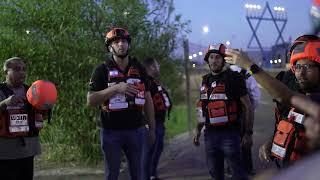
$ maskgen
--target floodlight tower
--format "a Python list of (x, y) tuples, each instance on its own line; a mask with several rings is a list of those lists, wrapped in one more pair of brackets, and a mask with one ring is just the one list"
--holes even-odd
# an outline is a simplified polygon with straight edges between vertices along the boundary
[[(280, 7), (276, 6), (271, 9), (268, 2), (267, 1), (265, 7), (261, 8), (263, 7), (261, 5), (253, 4), (245, 4), (246, 12), (246, 18), (250, 28), (252, 31), (252, 35), (247, 46), (248, 49), (259, 49), (262, 55), (263, 59), (262, 65), (263, 64), (269, 64), (269, 61), (266, 53), (266, 49), (270, 49), (270, 47), (263, 46), (261, 43), (257, 34), (257, 31), (262, 21), (263, 22), (268, 21), (272, 21), (278, 33), (277, 39), (276, 40), (274, 44), (274, 46), (276, 45), (285, 44), (284, 38), (283, 38), (282, 34), (287, 23), (287, 15), (286, 10), (284, 7)], [(252, 47), (251, 44), (254, 39), (255, 39), (258, 45), (258, 47)], [(253, 25), (252, 21), (257, 21), (257, 23), (255, 27)], [(268, 11), (270, 15), (270, 17), (265, 17), (265, 16)], [(282, 23), (281, 28), (278, 23), (278, 22)]]

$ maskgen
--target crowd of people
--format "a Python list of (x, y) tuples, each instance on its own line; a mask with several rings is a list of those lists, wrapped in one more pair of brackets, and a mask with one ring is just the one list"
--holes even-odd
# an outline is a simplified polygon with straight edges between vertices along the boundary
[[(257, 65), (246, 53), (236, 49), (227, 49), (224, 44), (210, 44), (204, 58), (211, 71), (203, 76), (197, 104), (198, 120), (196, 132), (193, 138), (193, 144), (199, 147), (202, 131), (204, 135), (204, 143), (206, 159), (209, 175), (216, 180), (225, 180), (225, 171), (230, 171), (232, 179), (246, 180), (255, 175), (252, 156), (259, 156), (262, 161), (274, 161), (281, 170), (269, 179), (293, 179), (317, 172), (315, 168), (303, 169), (310, 164), (315, 166), (319, 157), (317, 151), (320, 147), (320, 79), (320, 38), (315, 35), (303, 35), (294, 41), (289, 51), (290, 70), (281, 72), (274, 78)], [(131, 46), (131, 36), (126, 29), (117, 27), (107, 31), (105, 35), (105, 45), (109, 55), (104, 61), (95, 68), (90, 79), (89, 88), (87, 96), (87, 105), (99, 108), (102, 125), (100, 134), (101, 148), (104, 156), (105, 180), (118, 180), (122, 153), (126, 156), (131, 180), (155, 180), (160, 179), (157, 168), (164, 146), (165, 128), (165, 120), (169, 119), (172, 103), (167, 88), (160, 82), (160, 62), (151, 56), (139, 61), (128, 54)], [(25, 59), (14, 57), (4, 61), (3, 70), (6, 78), (4, 82), (0, 84), (0, 170), (0, 179), (14, 180), (27, 179), (33, 179), (33, 167), (34, 157), (40, 153), (39, 131), (43, 128), (39, 124), (46, 116), (46, 111), (37, 111), (26, 99), (26, 93), (29, 87), (25, 82), (27, 71)], [(274, 132), (270, 137), (260, 148), (259, 155), (251, 153), (254, 118), (254, 113), (260, 99), (260, 91), (258, 83), (272, 96), (276, 105), (276, 114), (274, 120), (267, 123), (274, 124)]]

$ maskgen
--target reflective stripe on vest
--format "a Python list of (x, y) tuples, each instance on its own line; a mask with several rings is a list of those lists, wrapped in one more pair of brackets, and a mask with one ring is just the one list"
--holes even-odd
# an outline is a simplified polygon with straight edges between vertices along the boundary
[(9, 126), (9, 132), (12, 133), (27, 132), (29, 132), (29, 126)]
[(226, 95), (227, 94), (211, 94), (209, 99), (212, 100), (227, 100), (228, 99)]
[(286, 149), (274, 143), (273, 142), (271, 152), (278, 156), (282, 158), (284, 158), (286, 154)]
[(221, 116), (223, 117), (219, 117), (209, 118), (211, 124), (224, 123), (228, 122), (228, 116)]

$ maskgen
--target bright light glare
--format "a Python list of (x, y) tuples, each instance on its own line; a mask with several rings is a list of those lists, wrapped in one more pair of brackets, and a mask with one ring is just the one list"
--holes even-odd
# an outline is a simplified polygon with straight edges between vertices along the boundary
[(207, 34), (209, 32), (209, 28), (206, 24), (205, 27), (204, 25), (202, 29), (204, 34)]

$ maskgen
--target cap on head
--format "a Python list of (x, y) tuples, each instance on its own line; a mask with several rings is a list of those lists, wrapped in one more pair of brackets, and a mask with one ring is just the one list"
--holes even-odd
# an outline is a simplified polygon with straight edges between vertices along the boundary
[(25, 63), (26, 63), (25, 60), (19, 57), (14, 57), (10, 58), (6, 60), (5, 61), (3, 65), (3, 70), (4, 72), (7, 71), (7, 70), (11, 65), (13, 61), (19, 61)]
[(122, 28), (112, 28), (112, 30), (106, 33), (105, 39), (105, 43), (107, 47), (108, 46), (114, 41), (120, 39), (126, 39), (128, 42), (129, 43), (131, 42), (131, 38), (130, 35), (127, 30), (126, 30)]
[(225, 54), (226, 46), (224, 44), (220, 43), (216, 45), (209, 45), (209, 46), (206, 51), (206, 53), (204, 59), (207, 63), (208, 61), (208, 60), (210, 53), (215, 53), (220, 54), (223, 58), (227, 55)]

